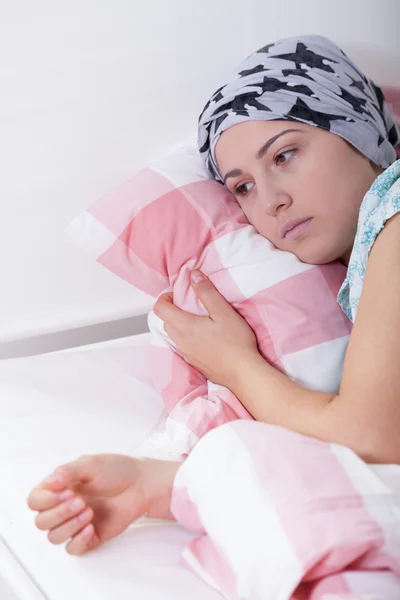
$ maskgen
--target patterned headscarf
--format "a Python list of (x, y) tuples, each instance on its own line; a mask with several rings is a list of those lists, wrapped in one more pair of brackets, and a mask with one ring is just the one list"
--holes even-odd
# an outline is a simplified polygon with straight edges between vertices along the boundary
[(349, 142), (363, 154), (381, 167), (386, 168), (396, 160), (395, 148), (399, 141), (399, 131), (387, 106), (381, 89), (368, 79), (336, 44), (323, 36), (308, 35), (283, 39), (267, 45), (252, 54), (235, 70), (227, 83), (218, 89), (207, 103), (199, 117), (198, 146), (212, 177), (221, 182), (222, 178), (217, 166), (214, 153), (216, 144), (223, 131), (238, 123), (253, 120), (281, 120), (296, 121), (323, 128), (340, 136)]

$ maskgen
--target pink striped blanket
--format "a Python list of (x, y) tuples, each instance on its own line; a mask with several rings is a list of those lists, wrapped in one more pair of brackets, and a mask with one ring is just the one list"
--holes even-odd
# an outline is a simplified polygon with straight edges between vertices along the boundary
[(237, 421), (217, 428), (202, 438), (177, 472), (171, 506), (174, 515), (183, 526), (197, 534), (183, 552), (183, 561), (196, 574), (230, 600), (400, 600), (400, 465), (367, 465), (350, 450), (342, 446), (322, 442), (275, 426), (249, 421)]

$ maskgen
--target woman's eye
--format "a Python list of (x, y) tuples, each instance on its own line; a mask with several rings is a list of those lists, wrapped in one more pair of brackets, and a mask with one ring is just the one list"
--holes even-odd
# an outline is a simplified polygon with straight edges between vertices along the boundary
[(248, 182), (238, 186), (235, 190), (235, 193), (240, 196), (244, 196), (248, 194), (250, 190), (245, 186), (252, 185), (254, 185), (250, 182)]
[[(274, 161), (277, 166), (284, 164), (290, 160), (292, 156), (296, 151), (296, 149), (291, 149), (280, 153), (274, 157)], [(241, 196), (246, 196), (250, 192), (252, 188), (249, 189), (247, 186), (253, 186), (254, 184), (250, 182), (245, 182), (247, 183), (243, 183), (236, 187), (234, 191), (236, 195)]]
[[(286, 159), (285, 156), (285, 155), (289, 154), (293, 154), (295, 151), (293, 148), (292, 150), (288, 150), (280, 153), (277, 155), (276, 156), (274, 160), (277, 165), (282, 164), (289, 161), (291, 157), (290, 157)], [(286, 160), (281, 161), (277, 160), (280, 159), (283, 157)]]

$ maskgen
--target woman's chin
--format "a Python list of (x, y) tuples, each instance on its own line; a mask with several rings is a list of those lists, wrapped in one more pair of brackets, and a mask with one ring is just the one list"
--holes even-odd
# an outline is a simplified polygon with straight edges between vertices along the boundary
[(321, 265), (330, 263), (335, 261), (339, 259), (340, 254), (338, 252), (334, 252), (332, 249), (322, 248), (319, 249), (315, 248), (300, 248), (293, 252), (300, 261), (306, 264), (317, 265)]

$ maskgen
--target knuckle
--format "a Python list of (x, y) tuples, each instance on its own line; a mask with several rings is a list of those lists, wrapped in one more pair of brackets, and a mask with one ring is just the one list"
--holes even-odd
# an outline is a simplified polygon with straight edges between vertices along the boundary
[(68, 465), (66, 464), (67, 465), (62, 465), (55, 468), (52, 475), (59, 477), (64, 478), (68, 475)]
[(73, 512), (73, 510), (71, 507), (71, 500), (67, 501), (60, 507), (59, 512), (60, 520), (66, 520), (71, 516), (71, 512)]
[(96, 470), (99, 466), (101, 462), (99, 455), (95, 455), (86, 454), (79, 457), (78, 462), (79, 462), (83, 465), (90, 471)]
[(61, 476), (65, 475), (65, 465), (60, 465), (56, 467), (53, 472), (55, 474), (53, 475)]
[(94, 516), (85, 510), (81, 515), (74, 518), (73, 523), (73, 535), (78, 534), (82, 529), (87, 526), (93, 517)]
[(85, 518), (90, 519), (94, 516), (94, 512), (91, 506), (87, 506), (85, 509)]

